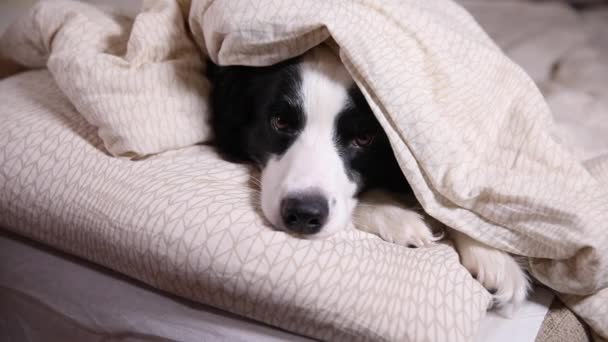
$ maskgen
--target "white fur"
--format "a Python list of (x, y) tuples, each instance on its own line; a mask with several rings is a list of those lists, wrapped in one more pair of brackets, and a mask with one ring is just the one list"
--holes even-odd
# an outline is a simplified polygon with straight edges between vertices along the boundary
[[(302, 88), (298, 98), (293, 100), (302, 102), (306, 118), (306, 123), (302, 132), (282, 156), (270, 159), (262, 171), (261, 180), (261, 205), (265, 216), (275, 227), (284, 228), (280, 213), (280, 200), (289, 194), (310, 191), (320, 192), (328, 199), (330, 216), (322, 231), (310, 237), (320, 238), (325, 237), (347, 227), (352, 214), (354, 224), (358, 229), (375, 234), (387, 241), (410, 247), (419, 247), (432, 244), (442, 237), (434, 235), (421, 215), (403, 204), (402, 200), (378, 191), (368, 193), (354, 210), (357, 203), (355, 198), (356, 186), (347, 176), (344, 166), (333, 141), (335, 119), (344, 106), (348, 104), (347, 90), (353, 82), (348, 73), (337, 57), (325, 48), (317, 48), (308, 53), (301, 65)], [(495, 306), (507, 315), (524, 300), (529, 287), (529, 282), (523, 270), (510, 255), (482, 244), (457, 231), (450, 231), (462, 263), (488, 290), (495, 289)]]
[(372, 233), (380, 236), (383, 240), (409, 247), (420, 247), (431, 244), (436, 241), (442, 238), (442, 236), (434, 236), (431, 230), (424, 220), (423, 216), (413, 210), (406, 207), (403, 202), (392, 196), (384, 192), (378, 191), (371, 191), (363, 196), (353, 215), (353, 223), (357, 229)]
[[(449, 229), (450, 236), (454, 242), (462, 264), (489, 291), (496, 291), (493, 295), (493, 307), (501, 314), (509, 318), (526, 297), (530, 286), (529, 280), (519, 263), (509, 254), (485, 245), (459, 232)], [(432, 231), (419, 213), (405, 206), (403, 200), (379, 191), (374, 191), (363, 196), (353, 215), (353, 222), (356, 228), (379, 236), (386, 241), (409, 247), (420, 247), (432, 244), (444, 236), (434, 236)]]
[(450, 235), (455, 244), (456, 249), (459, 254), (461, 263), (488, 290), (496, 290), (494, 297), (494, 307), (505, 316), (510, 317), (526, 297), (530, 286), (529, 280), (522, 268), (511, 255), (483, 244), (455, 230), (451, 230)]
[(300, 66), (302, 79), (301, 92), (298, 97), (302, 104), (306, 120), (304, 128), (295, 141), (282, 156), (270, 159), (262, 173), (262, 189), (261, 200), (263, 212), (276, 228), (284, 226), (280, 217), (280, 199), (292, 194), (310, 191), (319, 191), (327, 198), (330, 210), (327, 222), (321, 231), (313, 236), (317, 238), (325, 237), (347, 227), (353, 209), (356, 203), (354, 196), (356, 191), (356, 184), (348, 178), (347, 173), (333, 141), (334, 137), (334, 123), (341, 110), (347, 105), (348, 97), (347, 92), (353, 81), (339, 59), (326, 48), (312, 50), (306, 57)]

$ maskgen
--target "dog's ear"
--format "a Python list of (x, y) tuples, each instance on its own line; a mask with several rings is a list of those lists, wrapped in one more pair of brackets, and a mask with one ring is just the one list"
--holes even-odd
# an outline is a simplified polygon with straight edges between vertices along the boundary
[(257, 67), (245, 66), (218, 66), (209, 61), (207, 65), (207, 75), (212, 85), (212, 89), (210, 98), (211, 102), (212, 114), (210, 118), (210, 124), (215, 134), (214, 141), (218, 151), (224, 158), (234, 162), (245, 162), (262, 163), (264, 150), (259, 148), (261, 140), (259, 123), (265, 122), (263, 116), (268, 111), (268, 107), (278, 98), (280, 93), (288, 88), (287, 84), (297, 78), (294, 67), (300, 58), (296, 57), (273, 65)]
[(254, 102), (253, 95), (250, 90), (251, 74), (251, 68), (240, 66), (219, 66), (208, 60), (207, 65), (207, 75), (212, 85), (212, 89), (210, 98), (212, 113), (209, 121), (214, 133), (214, 143), (219, 153), (225, 158), (234, 162), (251, 162), (247, 147), (248, 135), (247, 128), (253, 120), (253, 108)]

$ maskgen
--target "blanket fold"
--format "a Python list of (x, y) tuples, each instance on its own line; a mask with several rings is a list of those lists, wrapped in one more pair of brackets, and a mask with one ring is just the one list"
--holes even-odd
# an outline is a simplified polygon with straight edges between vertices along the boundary
[(134, 21), (105, 14), (89, 6), (65, 0), (41, 2), (2, 37), (2, 53), (29, 67), (48, 67), (60, 89), (84, 118), (95, 127), (109, 152), (117, 156), (144, 156), (209, 140), (207, 95), (210, 86), (203, 76), (205, 57), (221, 64), (267, 65), (296, 56), (321, 43), (331, 44), (357, 82), (389, 138), (404, 173), (425, 211), (441, 222), (491, 246), (529, 258), (530, 272), (536, 279), (560, 293), (573, 310), (587, 321), (598, 334), (608, 339), (608, 236), (605, 232), (608, 219), (608, 156), (582, 164), (551, 138), (551, 114), (538, 88), (522, 69), (507, 58), (463, 8), (451, 1), (410, 0), (406, 1), (342, 1), (236, 0), (148, 1)]
[(208, 140), (209, 129), (206, 123), (207, 102), (209, 83), (204, 77), (204, 64), (200, 57), (199, 50), (189, 38), (183, 12), (176, 1), (150, 3), (134, 20), (106, 13), (92, 6), (76, 1), (42, 1), (32, 8), (27, 15), (14, 23), (1, 40), (3, 54), (28, 67), (47, 67), (64, 93), (83, 116), (96, 127), (108, 151), (115, 156), (139, 157), (187, 146)]

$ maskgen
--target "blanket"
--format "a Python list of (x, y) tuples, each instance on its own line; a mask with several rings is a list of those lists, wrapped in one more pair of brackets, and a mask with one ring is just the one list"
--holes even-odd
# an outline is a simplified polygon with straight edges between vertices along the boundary
[[(608, 155), (581, 163), (554, 140), (549, 132), (551, 114), (540, 92), (525, 72), (506, 57), (464, 9), (450, 1), (411, 0), (407, 1), (272, 1), (212, 0), (174, 1), (148, 1), (134, 20), (104, 14), (92, 7), (68, 1), (42, 2), (1, 37), (2, 53), (28, 67), (47, 67), (58, 87), (85, 120), (96, 127), (106, 149), (115, 156), (137, 158), (211, 140), (206, 122), (208, 83), (201, 75), (204, 71), (203, 55), (220, 64), (268, 65), (302, 53), (321, 43), (331, 44), (363, 92), (389, 138), (403, 172), (425, 211), (441, 222), (491, 246), (529, 258), (528, 266), (534, 278), (565, 296), (568, 305), (600, 335), (608, 338), (608, 235), (603, 233), (608, 217)], [(421, 337), (401, 326), (383, 331), (392, 338)], [(337, 325), (345, 319), (340, 315), (332, 322)], [(272, 323), (285, 327), (279, 318)]]

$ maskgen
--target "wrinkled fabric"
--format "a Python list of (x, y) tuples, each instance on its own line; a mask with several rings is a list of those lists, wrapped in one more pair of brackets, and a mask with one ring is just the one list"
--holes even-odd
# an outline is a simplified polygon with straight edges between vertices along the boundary
[[(323, 42), (331, 44), (357, 82), (388, 135), (402, 169), (425, 211), (445, 224), (496, 248), (529, 257), (530, 272), (536, 279), (559, 292), (579, 298), (593, 308), (608, 308), (604, 293), (608, 285), (608, 234), (604, 234), (608, 215), (608, 187), (603, 174), (608, 158), (595, 157), (592, 168), (572, 155), (551, 138), (551, 111), (529, 75), (503, 54), (466, 11), (451, 1), (293, 1), (202, 0), (198, 1), (149, 1), (132, 23), (106, 16), (88, 7), (64, 1), (39, 4), (2, 38), (4, 53), (30, 66), (48, 66), (59, 88), (87, 121), (96, 127), (107, 149), (114, 155), (141, 156), (209, 140), (205, 97), (208, 85), (200, 75), (203, 69), (198, 52), (220, 64), (268, 65), (297, 55)], [(608, 336), (608, 322), (591, 318), (600, 316), (589, 310), (577, 312), (601, 335)]]

